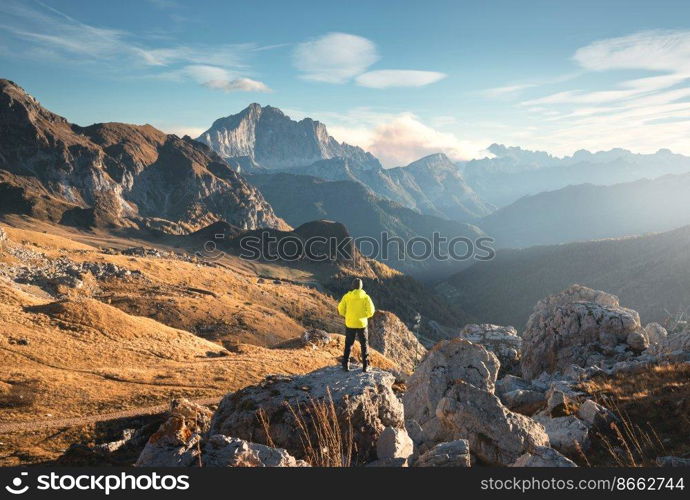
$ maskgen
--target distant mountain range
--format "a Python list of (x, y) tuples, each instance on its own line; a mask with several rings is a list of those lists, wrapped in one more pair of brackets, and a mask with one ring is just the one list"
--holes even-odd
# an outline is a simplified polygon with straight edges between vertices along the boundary
[[(363, 185), (358, 182), (346, 180), (336, 181), (326, 181), (320, 178), (289, 173), (247, 175), (248, 181), (255, 185), (269, 202), (279, 216), (295, 227), (315, 219), (327, 219), (344, 223), (353, 237), (372, 237), (378, 240), (385, 231), (390, 238), (399, 237), (406, 241), (419, 236), (432, 239), (434, 231), (448, 239), (458, 236), (468, 237), (473, 240), (484, 234), (476, 226), (420, 213), (389, 200), (378, 197)], [(450, 269), (458, 270), (458, 261), (418, 261), (393, 258), (395, 253), (391, 249), (390, 258), (386, 263), (395, 268), (427, 280), (446, 275)]]
[(198, 140), (208, 145), (227, 161), (248, 173), (268, 173), (281, 171), (312, 176), (334, 181), (351, 180), (366, 186), (372, 193), (423, 213), (460, 221), (472, 221), (491, 212), (494, 208), (482, 200), (465, 181), (457, 166), (443, 154), (427, 156), (405, 167), (384, 169), (374, 156), (358, 147), (338, 142), (330, 136), (324, 124), (307, 118), (298, 122), (291, 119), (277, 108), (253, 104), (237, 114), (216, 120), (209, 130), (200, 135)]
[(505, 248), (523, 248), (535, 245), (552, 244), (635, 235), (670, 230), (690, 223), (690, 173), (676, 175), (667, 175), (651, 180), (646, 179), (607, 186), (597, 186), (590, 184), (577, 185), (525, 197), (485, 217), (477, 223), (484, 230), (496, 238), (497, 246)]
[(482, 200), (500, 207), (506, 206), (524, 196), (533, 195), (545, 191), (553, 191), (567, 186), (588, 183), (598, 185), (608, 185), (633, 181), (645, 178), (651, 179), (668, 174), (677, 174), (690, 172), (690, 158), (663, 149), (653, 154), (635, 154), (627, 150), (619, 149), (594, 153), (582, 149), (569, 157), (557, 158), (543, 152), (528, 151), (520, 148), (493, 144), (487, 149), (494, 157), (468, 161), (460, 167), (466, 181)]
[(73, 225), (153, 228), (173, 233), (185, 233), (198, 229), (218, 220), (224, 220), (245, 229), (261, 227), (286, 227), (259, 192), (208, 147), (187, 137), (183, 138), (166, 134), (149, 125), (140, 126), (117, 123), (104, 123), (83, 127), (73, 124), (42, 107), (37, 100), (9, 80), (0, 80), (0, 213), (18, 213)]
[(672, 314), (690, 309), (690, 225), (675, 230), (646, 236), (537, 247), (521, 250), (499, 250), (494, 261), (477, 263), (438, 284), (435, 288), (455, 307), (479, 321), (513, 325), (522, 329), (534, 305), (541, 298), (559, 291), (575, 283), (617, 294), (625, 306), (639, 311), (643, 323), (663, 320), (667, 315), (666, 310)]

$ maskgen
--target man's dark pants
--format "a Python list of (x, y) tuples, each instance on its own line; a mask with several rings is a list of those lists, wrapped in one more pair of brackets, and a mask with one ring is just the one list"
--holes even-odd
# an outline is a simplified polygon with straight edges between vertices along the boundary
[(363, 368), (368, 367), (368, 349), (367, 328), (351, 328), (347, 327), (345, 337), (345, 346), (343, 360), (343, 366), (347, 368), (349, 361), (352, 347), (356, 338), (360, 343)]

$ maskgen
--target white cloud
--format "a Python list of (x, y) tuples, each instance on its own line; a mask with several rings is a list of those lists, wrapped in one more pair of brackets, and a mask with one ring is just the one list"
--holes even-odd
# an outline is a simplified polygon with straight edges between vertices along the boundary
[(434, 83), (448, 76), (444, 73), (429, 71), (405, 70), (377, 70), (364, 73), (356, 77), (355, 82), (361, 86), (373, 88), (382, 89), (393, 87), (419, 87)]
[[(405, 165), (427, 155), (442, 152), (454, 160), (466, 160), (480, 155), (488, 142), (484, 141), (473, 142), (461, 140), (452, 133), (441, 132), (425, 124), (414, 113), (384, 114), (378, 115), (364, 111), (364, 123), (356, 126), (329, 126), (329, 132), (340, 141), (358, 145), (378, 157), (384, 166), (389, 167)], [(357, 112), (353, 115), (361, 115), (361, 111)]]
[(363, 72), (370, 66), (379, 59), (375, 44), (367, 39), (359, 36), (343, 33), (329, 33), (316, 39), (298, 44), (294, 50), (293, 55), (294, 64), (302, 72), (305, 79), (331, 83), (343, 83)]
[(267, 85), (262, 82), (248, 78), (238, 78), (230, 80), (225, 79), (219, 80), (211, 80), (203, 84), (209, 88), (222, 90), (226, 92), (240, 91), (247, 92), (260, 92), (267, 93), (272, 91)]

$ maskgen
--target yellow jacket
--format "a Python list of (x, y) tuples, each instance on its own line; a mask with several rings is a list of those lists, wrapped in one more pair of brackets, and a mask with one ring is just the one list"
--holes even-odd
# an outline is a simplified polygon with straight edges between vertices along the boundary
[(345, 318), (345, 325), (349, 328), (367, 328), (368, 320), (374, 314), (375, 308), (371, 299), (365, 291), (361, 289), (355, 289), (345, 294), (342, 298), (338, 306), (338, 313)]

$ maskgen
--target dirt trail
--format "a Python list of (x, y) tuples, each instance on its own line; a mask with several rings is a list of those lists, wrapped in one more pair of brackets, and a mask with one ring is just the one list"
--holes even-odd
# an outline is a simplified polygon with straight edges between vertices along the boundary
[[(36, 421), (9, 423), (0, 424), (0, 435), (19, 432), (28, 432), (52, 428), (65, 428), (83, 426), (112, 420), (142, 416), (153, 415), (164, 412), (169, 408), (169, 404), (160, 404), (154, 406), (135, 408), (115, 412), (96, 415), (77, 417), (48, 419)], [(211, 398), (195, 399), (191, 400), (196, 404), (205, 405), (217, 404), (220, 401), (221, 397), (209, 397)]]

